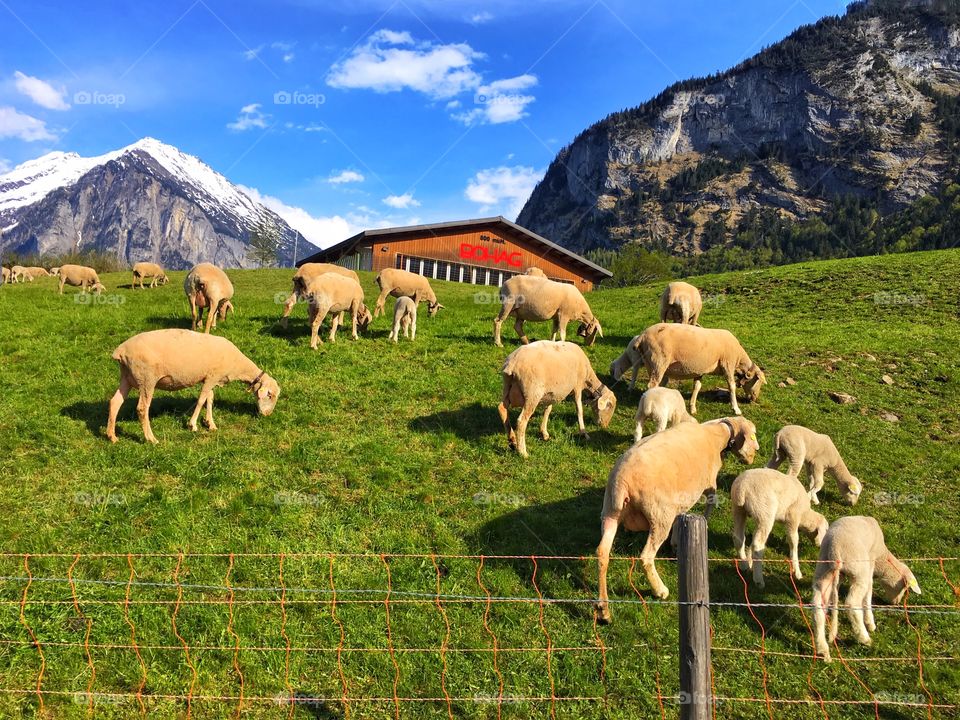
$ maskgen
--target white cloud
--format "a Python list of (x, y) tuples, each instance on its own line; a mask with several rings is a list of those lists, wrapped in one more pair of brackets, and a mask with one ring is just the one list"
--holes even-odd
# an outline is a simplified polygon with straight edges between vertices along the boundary
[(482, 206), (479, 211), (484, 213), (494, 209), (509, 217), (516, 217), (519, 213), (536, 184), (542, 177), (543, 171), (524, 166), (499, 166), (499, 167), (480, 170), (469, 180), (464, 194), (467, 199)]
[(243, 131), (255, 128), (264, 129), (268, 127), (268, 120), (270, 116), (263, 113), (260, 109), (261, 105), (257, 103), (253, 103), (242, 107), (237, 119), (233, 122), (227, 124), (228, 128), (235, 131)]
[(65, 100), (66, 91), (64, 87), (57, 89), (47, 82), (35, 77), (29, 76), (19, 71), (15, 71), (14, 76), (16, 89), (22, 94), (28, 97), (36, 104), (51, 110), (66, 110), (71, 107)]
[(44, 121), (19, 112), (11, 106), (0, 107), (0, 138), (17, 138), (26, 142), (41, 141), (55, 141), (58, 137), (48, 129)]
[(249, 61), (254, 60), (258, 58), (259, 54), (263, 49), (265, 45), (260, 45), (255, 48), (247, 49), (243, 54), (245, 59)]
[(412, 207), (420, 207), (420, 202), (415, 199), (411, 193), (406, 193), (401, 195), (391, 195), (382, 199), (382, 202), (390, 207), (397, 209), (406, 209)]
[(486, 11), (481, 11), (475, 13), (469, 17), (468, 22), (474, 25), (479, 25), (484, 24), (493, 20), (495, 16), (491, 13)]
[(400, 32), (383, 29), (372, 34), (365, 43), (354, 50), (347, 59), (332, 66), (325, 81), (335, 88), (369, 89), (382, 93), (411, 89), (435, 99), (448, 99), (478, 86), (482, 78), (470, 67), (474, 61), (485, 56), (464, 43), (440, 44), (427, 42), (415, 43), (409, 32)]
[(279, 41), (271, 43), (271, 48), (280, 51), (283, 62), (288, 63), (292, 62), (295, 58), (295, 55), (293, 51), (296, 45), (296, 42), (289, 42)]
[(536, 100), (534, 96), (521, 92), (536, 85), (538, 81), (535, 75), (526, 74), (518, 76), (494, 81), (477, 87), (474, 96), (477, 107), (467, 112), (454, 114), (453, 117), (467, 125), (481, 123), (498, 124), (517, 121), (526, 116), (525, 107)]
[(360, 173), (353, 170), (342, 170), (340, 172), (330, 176), (327, 181), (332, 184), (340, 184), (358, 182), (364, 182), (364, 176)]
[(458, 108), (461, 106), (461, 102), (458, 100), (451, 100), (446, 104), (445, 109), (450, 110)]
[(355, 234), (359, 230), (342, 216), (314, 217), (302, 208), (288, 205), (278, 198), (262, 194), (254, 188), (238, 185), (241, 190), (254, 201), (260, 203), (276, 213), (282, 218), (293, 228), (298, 231), (310, 242), (321, 248), (326, 248)]

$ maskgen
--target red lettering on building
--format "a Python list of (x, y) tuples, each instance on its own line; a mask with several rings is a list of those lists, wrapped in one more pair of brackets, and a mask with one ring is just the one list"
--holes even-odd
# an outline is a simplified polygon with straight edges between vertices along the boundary
[(495, 249), (491, 250), (484, 246), (461, 242), (459, 256), (465, 259), (489, 262), (496, 264), (507, 264), (514, 267), (522, 267), (522, 258), (520, 252), (510, 252), (500, 249)]

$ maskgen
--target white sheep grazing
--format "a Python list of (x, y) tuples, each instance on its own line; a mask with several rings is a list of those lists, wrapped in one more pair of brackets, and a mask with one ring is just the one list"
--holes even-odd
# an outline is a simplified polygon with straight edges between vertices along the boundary
[(538, 322), (553, 320), (553, 340), (565, 341), (567, 323), (575, 321), (581, 322), (578, 334), (585, 338), (585, 345), (592, 345), (597, 337), (603, 337), (602, 329), (581, 292), (573, 285), (531, 275), (517, 275), (504, 282), (500, 289), (501, 309), (494, 321), (494, 341), (496, 346), (502, 347), (501, 326), (504, 320), (512, 314), (515, 318), (515, 329), (523, 344), (529, 342), (523, 328), (525, 320)]
[(695, 415), (697, 411), (696, 401), (701, 387), (701, 378), (705, 375), (723, 375), (727, 381), (732, 409), (736, 415), (742, 414), (737, 402), (736, 393), (738, 383), (743, 385), (751, 401), (757, 401), (766, 378), (762, 370), (752, 361), (735, 336), (727, 330), (702, 328), (694, 325), (659, 323), (648, 328), (632, 342), (641, 356), (649, 374), (648, 388), (664, 385), (671, 379), (694, 379), (694, 387), (690, 399), (690, 413)]
[(310, 347), (315, 350), (322, 341), (319, 337), (319, 328), (327, 314), (333, 314), (329, 336), (330, 342), (334, 342), (342, 313), (348, 310), (351, 314), (353, 339), (358, 340), (358, 328), (365, 332), (372, 319), (370, 312), (364, 302), (363, 289), (359, 282), (337, 273), (325, 273), (308, 281), (305, 288), (305, 294), (309, 300), (310, 306), (311, 340)]
[[(515, 448), (521, 456), (528, 457), (526, 446), (526, 432), (527, 424), (538, 407), (545, 406), (540, 430), (543, 440), (550, 440), (547, 425), (553, 404), (560, 402), (573, 393), (580, 433), (588, 439), (583, 416), (583, 392), (587, 392), (589, 401), (601, 428), (607, 427), (616, 407), (616, 396), (599, 380), (583, 350), (575, 344), (567, 342), (538, 341), (521, 347), (511, 353), (502, 365), (503, 385), (502, 399), (498, 409), (511, 448)], [(521, 407), (515, 433), (510, 424), (509, 408)]]
[(37, 266), (30, 266), (25, 268), (24, 269), (24, 273), (31, 281), (39, 277), (48, 277), (52, 275), (47, 269)]
[[(297, 270), (292, 279), (292, 293), (285, 302), (283, 313), (279, 322), (285, 330), (288, 326), (288, 318), (298, 300), (306, 297), (306, 286), (309, 281), (323, 274), (331, 272), (350, 278), (359, 283), (359, 276), (353, 270), (331, 263), (304, 263)], [(342, 325), (343, 317), (341, 313), (339, 320)]]
[(629, 387), (632, 391), (635, 387), (639, 372), (639, 368), (643, 365), (643, 357), (639, 350), (639, 344), (640, 336), (638, 335), (631, 340), (622, 354), (611, 363), (609, 371), (615, 382), (619, 381), (628, 371), (632, 372)]
[(144, 287), (143, 281), (146, 277), (151, 279), (150, 287), (155, 288), (157, 284), (164, 285), (168, 282), (168, 278), (165, 273), (164, 269), (158, 264), (150, 262), (138, 262), (132, 267), (133, 280), (132, 284), (135, 289), (138, 283), (142, 290)]
[(777, 469), (785, 460), (789, 461), (787, 474), (797, 478), (802, 467), (806, 464), (809, 486), (809, 495), (813, 504), (819, 504), (817, 493), (823, 488), (825, 471), (829, 471), (834, 477), (846, 501), (851, 505), (855, 505), (862, 491), (862, 485), (858, 479), (850, 473), (829, 435), (817, 433), (800, 425), (789, 425), (782, 428), (774, 437), (772, 455), (766, 467)]
[(32, 282), (33, 278), (28, 277), (25, 266), (15, 265), (11, 267), (10, 274), (10, 283), (21, 283), (28, 279)]
[(899, 604), (908, 590), (919, 595), (921, 590), (911, 570), (887, 549), (879, 523), (870, 516), (847, 516), (834, 521), (830, 526), (822, 542), (813, 582), (813, 600), (816, 646), (817, 651), (827, 662), (831, 662), (828, 639), (825, 633), (825, 611), (828, 606), (831, 610), (830, 643), (835, 641), (838, 630), (838, 612), (840, 575), (847, 575), (850, 585), (845, 601), (849, 619), (860, 643), (870, 646), (871, 640), (868, 630), (872, 633), (876, 628), (872, 607), (873, 582), (875, 578), (879, 580), (890, 603)]
[(217, 315), (223, 321), (228, 312), (233, 310), (232, 299), (234, 292), (233, 285), (223, 270), (210, 263), (200, 263), (190, 270), (184, 281), (184, 291), (190, 303), (192, 322), (192, 329), (196, 330), (203, 321), (204, 309), (208, 313), (204, 332), (209, 333), (212, 328), (216, 329)]
[(670, 282), (662, 294), (660, 300), (660, 322), (674, 322), (684, 324), (698, 325), (703, 303), (700, 292), (696, 287), (685, 282)]
[(145, 332), (132, 337), (117, 347), (113, 354), (120, 366), (120, 384), (109, 405), (107, 436), (113, 443), (117, 442), (116, 421), (118, 413), (130, 389), (139, 389), (137, 411), (146, 441), (154, 444), (158, 442), (151, 429), (149, 411), (155, 389), (178, 390), (202, 384), (200, 396), (189, 422), (190, 429), (196, 431), (198, 418), (202, 408), (206, 406), (206, 423), (211, 432), (217, 429), (212, 413), (214, 389), (229, 382), (238, 381), (246, 383), (249, 391), (255, 394), (261, 415), (271, 415), (280, 391), (278, 383), (244, 355), (228, 339), (181, 329), (165, 329)]
[(716, 502), (717, 478), (725, 452), (734, 452), (747, 464), (752, 463), (759, 446), (754, 424), (743, 418), (733, 417), (702, 424), (684, 423), (664, 432), (653, 435), (634, 445), (621, 456), (608, 476), (601, 517), (601, 539), (597, 549), (599, 576), (599, 599), (596, 607), (598, 622), (610, 622), (607, 588), (607, 573), (610, 554), (617, 531), (621, 524), (629, 531), (650, 531), (640, 558), (653, 594), (665, 600), (670, 594), (656, 570), (655, 559), (658, 550), (668, 537), (678, 515), (687, 511), (705, 495), (707, 499), (705, 515), (708, 519)]
[(426, 301), (428, 305), (428, 317), (434, 317), (438, 311), (444, 307), (438, 300), (427, 278), (412, 272), (402, 269), (388, 268), (379, 272), (375, 279), (380, 291), (376, 302), (373, 316), (377, 317), (385, 312), (385, 302), (387, 296), (400, 297), (406, 296), (411, 298), (418, 303)]
[(643, 436), (643, 426), (647, 419), (653, 419), (657, 426), (655, 433), (663, 431), (669, 426), (685, 422), (698, 422), (695, 418), (687, 412), (684, 400), (681, 393), (677, 390), (664, 387), (649, 388), (642, 394), (638, 406), (636, 417), (635, 442), (639, 442)]
[(59, 293), (63, 294), (64, 285), (79, 286), (84, 293), (89, 289), (94, 291), (99, 295), (106, 289), (100, 282), (97, 272), (91, 267), (69, 264), (60, 267), (59, 278)]
[[(747, 566), (752, 568), (754, 581), (760, 587), (764, 587), (763, 568), (763, 557), (767, 539), (777, 521), (785, 526), (789, 543), (791, 566), (795, 579), (803, 579), (798, 558), (799, 530), (803, 530), (811, 536), (819, 548), (828, 527), (828, 522), (824, 516), (810, 508), (810, 500), (802, 484), (795, 478), (771, 469), (759, 468), (744, 471), (733, 482), (730, 492), (733, 522), (733, 540), (739, 559), (747, 561)], [(756, 525), (750, 547), (745, 549), (745, 525), (748, 517), (755, 519)]]
[(399, 333), (402, 326), (404, 337), (415, 340), (416, 336), (417, 307), (417, 303), (411, 298), (405, 296), (396, 299), (394, 310), (394, 320), (392, 329), (388, 337), (395, 343), (398, 342)]

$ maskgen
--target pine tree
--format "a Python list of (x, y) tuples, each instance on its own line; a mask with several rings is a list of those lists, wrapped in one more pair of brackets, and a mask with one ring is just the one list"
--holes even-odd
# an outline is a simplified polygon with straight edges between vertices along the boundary
[(249, 240), (248, 256), (257, 263), (260, 268), (272, 266), (277, 263), (280, 244), (279, 232), (269, 220), (260, 220), (250, 233)]

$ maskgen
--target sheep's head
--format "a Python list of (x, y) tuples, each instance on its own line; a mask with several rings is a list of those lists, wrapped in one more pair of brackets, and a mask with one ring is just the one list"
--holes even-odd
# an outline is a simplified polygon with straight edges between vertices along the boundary
[(357, 317), (357, 321), (360, 331), (365, 333), (373, 319), (373, 317), (369, 309), (365, 304), (361, 303), (360, 309), (358, 310)]
[(762, 386), (766, 383), (766, 378), (764, 373), (761, 368), (752, 362), (749, 366), (743, 369), (739, 369), (737, 373), (739, 386), (745, 389), (748, 399), (752, 402), (756, 402), (759, 398)]
[(438, 302), (434, 302), (432, 303), (428, 303), (428, 316), (432, 318), (436, 315), (439, 310), (444, 308), (444, 306)]
[(821, 514), (812, 510), (807, 510), (801, 519), (800, 527), (813, 539), (816, 546), (820, 547), (827, 531), (829, 524), (826, 518)]
[(165, 274), (161, 274), (158, 279), (158, 283), (161, 285), (164, 285), (168, 283), (169, 279)]
[(596, 318), (594, 318), (588, 322), (581, 322), (578, 328), (577, 334), (585, 339), (585, 345), (592, 346), (598, 336), (603, 338), (602, 329), (599, 322)]
[(250, 389), (255, 395), (257, 400), (259, 413), (267, 417), (272, 413), (276, 404), (280, 391), (279, 385), (270, 375), (262, 374), (259, 379), (252, 384)]
[(220, 320), (224, 320), (228, 312), (234, 312), (235, 309), (230, 300), (226, 300), (220, 305), (219, 314)]
[(862, 492), (862, 483), (855, 477), (851, 476), (849, 480), (844, 487), (844, 499), (852, 506), (856, 504)]
[(50, 273), (54, 276), (58, 276), (59, 278), (60, 271), (60, 267), (55, 267), (51, 268)]
[(733, 428), (734, 434), (728, 449), (734, 450), (740, 459), (747, 464), (751, 464), (760, 448), (757, 437), (755, 425), (741, 416), (725, 418), (726, 422)]
[(98, 295), (102, 294), (106, 289), (104, 285), (98, 281), (93, 284), (91, 288), (93, 292), (94, 292)]
[(626, 353), (624, 353), (611, 363), (609, 372), (614, 381), (619, 381), (630, 367), (630, 362)]
[(885, 596), (890, 603), (899, 604), (908, 590), (916, 594), (921, 594), (921, 589), (914, 575), (906, 565), (889, 552), (886, 557), (877, 562), (875, 568), (875, 575), (883, 588)]
[(597, 423), (601, 428), (607, 428), (616, 408), (616, 396), (612, 391), (604, 386), (601, 386), (600, 390), (591, 400), (591, 407), (595, 415)]

